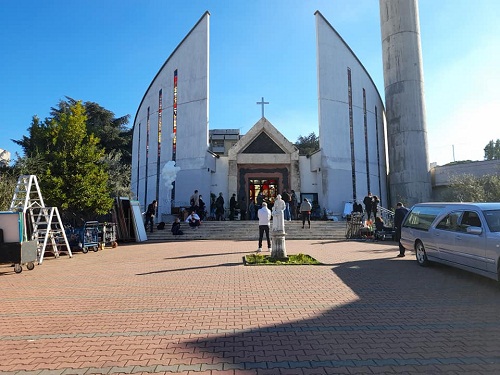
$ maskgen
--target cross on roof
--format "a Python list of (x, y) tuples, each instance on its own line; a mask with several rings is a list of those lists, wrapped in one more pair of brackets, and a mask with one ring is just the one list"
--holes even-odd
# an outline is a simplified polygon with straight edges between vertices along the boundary
[(265, 102), (264, 99), (264, 98), (263, 96), (260, 102), (256, 102), (256, 104), (258, 104), (262, 106), (262, 118), (266, 117), (264, 115), (264, 105), (269, 104), (269, 102)]

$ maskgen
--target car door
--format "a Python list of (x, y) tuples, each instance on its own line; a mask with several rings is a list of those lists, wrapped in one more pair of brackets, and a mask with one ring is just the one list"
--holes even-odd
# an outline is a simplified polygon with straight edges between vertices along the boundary
[[(486, 259), (486, 242), (485, 223), (482, 223), (480, 216), (477, 211), (469, 210), (465, 210), (460, 217), (455, 237), (454, 256), (455, 261), (460, 264), (471, 267), (484, 270), (487, 268)], [(478, 227), (482, 229), (479, 233), (471, 233), (466, 229), (470, 227)]]
[(461, 215), (460, 211), (449, 213), (439, 220), (435, 226), (431, 229), (431, 233), (437, 253), (435, 256), (443, 260), (451, 262), (456, 262), (455, 245), (455, 237), (457, 233), (458, 221)]

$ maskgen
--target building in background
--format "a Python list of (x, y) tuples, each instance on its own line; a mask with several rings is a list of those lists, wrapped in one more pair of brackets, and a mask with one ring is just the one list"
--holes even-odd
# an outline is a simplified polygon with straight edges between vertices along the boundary
[(142, 206), (156, 199), (159, 203), (158, 210), (159, 216), (169, 214), (179, 207), (189, 207), (189, 198), (196, 188), (208, 201), (209, 195), (222, 193), (227, 205), (233, 193), (247, 206), (261, 191), (271, 204), (278, 193), (294, 190), (300, 199), (307, 197), (313, 201), (316, 215), (331, 214), (342, 215), (345, 206), (355, 200), (361, 201), (369, 191), (380, 197), (382, 205), (387, 204), (387, 158), (385, 138), (385, 109), (380, 95), (369, 74), (351, 49), (320, 12), (316, 12), (317, 68), (319, 104), (319, 130), (320, 150), (311, 155), (299, 155), (299, 151), (278, 129), (287, 127), (287, 123), (273, 124), (264, 115), (242, 136), (237, 129), (209, 130), (209, 32), (210, 14), (206, 12), (168, 58), (150, 84), (139, 106), (133, 125), (132, 171), (131, 186)]
[(2, 149), (0, 149), (0, 166), (8, 166), (10, 162), (11, 158), (11, 155), (9, 151)]

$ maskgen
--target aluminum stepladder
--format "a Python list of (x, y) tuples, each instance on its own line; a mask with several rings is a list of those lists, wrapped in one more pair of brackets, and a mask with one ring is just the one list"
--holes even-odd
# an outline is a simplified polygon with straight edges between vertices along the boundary
[(72, 254), (57, 207), (45, 207), (39, 184), (35, 175), (20, 175), (18, 180), (10, 207), (11, 211), (23, 212), (23, 231), (26, 237), (32, 240), (37, 240), (38, 256), (38, 263), (42, 264), (47, 246), (50, 242), (54, 256), (58, 258), (60, 254), (59, 247), (65, 246), (70, 258)]

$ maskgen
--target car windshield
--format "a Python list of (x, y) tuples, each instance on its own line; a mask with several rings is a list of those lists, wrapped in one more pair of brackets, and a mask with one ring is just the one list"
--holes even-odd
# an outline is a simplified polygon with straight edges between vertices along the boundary
[(500, 232), (500, 210), (486, 210), (488, 211), (483, 211), (483, 213), (486, 219), (488, 227), (491, 232)]

